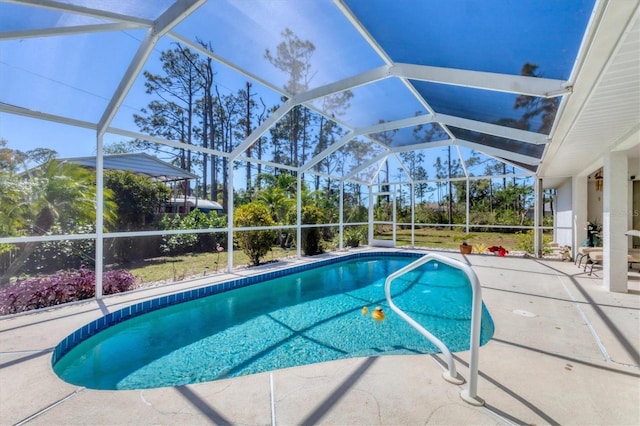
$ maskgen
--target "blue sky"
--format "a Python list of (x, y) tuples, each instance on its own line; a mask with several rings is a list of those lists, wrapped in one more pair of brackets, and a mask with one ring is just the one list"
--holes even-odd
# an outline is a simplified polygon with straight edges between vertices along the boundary
[[(99, 119), (144, 34), (142, 30), (4, 41), (0, 50), (0, 69), (3, 79), (0, 101), (44, 112), (95, 122)], [(354, 51), (362, 52), (366, 46), (361, 40), (345, 49), (338, 48), (339, 38), (322, 38), (313, 31), (319, 27), (309, 23), (316, 18), (344, 20), (330, 2), (304, 1), (310, 9), (291, 9), (283, 2), (216, 2), (215, 6), (208, 4), (174, 30), (179, 34), (211, 41), (215, 51), (251, 72), (258, 73), (278, 87), (284, 86), (285, 77), (262, 57), (266, 48), (274, 49), (281, 40), (280, 32), (289, 26), (302, 40), (313, 40), (318, 52), (331, 52), (330, 59), (338, 61), (337, 52), (345, 51), (346, 55), (354, 56)], [(8, 140), (10, 145), (24, 150), (43, 145), (54, 147), (62, 156), (91, 155), (95, 150), (95, 138), (84, 131), (71, 130), (58, 124), (53, 125), (0, 113), (0, 137)], [(82, 25), (96, 21), (79, 15), (55, 13), (51, 11), (0, 3), (0, 25), (4, 31), (59, 26)], [(144, 81), (140, 77), (134, 85), (113, 125), (130, 130), (137, 130), (131, 119), (132, 115), (148, 104), (151, 98), (144, 93)], [(217, 79), (221, 93), (235, 92), (243, 87), (247, 78), (232, 71), (221, 65), (216, 65)], [(144, 69), (157, 73), (160, 69), (158, 58), (161, 51), (175, 47), (173, 39), (165, 37), (159, 43)], [(335, 79), (335, 68), (329, 76), (324, 73), (325, 68), (318, 67), (312, 81), (313, 86), (325, 84)], [(261, 94), (270, 106), (279, 102), (279, 94), (262, 87)], [(362, 70), (353, 70), (342, 66), (342, 78), (371, 67), (362, 58), (356, 62)], [(252, 26), (251, 38), (241, 35), (239, 27)], [(273, 16), (268, 28), (258, 23), (265, 16)], [(211, 19), (215, 19), (218, 25), (210, 26)], [(255, 82), (253, 90), (261, 90)], [(118, 135), (107, 139), (119, 140)]]
[[(545, 77), (566, 79), (571, 71), (583, 32), (595, 0), (521, 0), (515, 1), (493, 0), (405, 0), (393, 3), (381, 0), (346, 0), (347, 4), (375, 36), (388, 40), (382, 47), (397, 61), (415, 61), (422, 64), (517, 74), (525, 61), (536, 62)], [(211, 41), (215, 53), (282, 88), (287, 78), (264, 59), (265, 49), (275, 50), (284, 29), (289, 27), (300, 39), (313, 41), (316, 49), (312, 62), (314, 73), (310, 86), (316, 87), (380, 66), (383, 62), (341, 13), (331, 0), (261, 1), (228, 0), (208, 2), (174, 29), (179, 35)], [(0, 41), (0, 102), (93, 122), (98, 121), (144, 34), (140, 30)], [(8, 141), (10, 147), (25, 150), (43, 146), (55, 149), (63, 157), (95, 154), (95, 135), (90, 131), (0, 113), (0, 137)], [(356, 89), (349, 124), (363, 126), (425, 112), (417, 102), (411, 100), (398, 79), (385, 81)], [(0, 3), (0, 31), (96, 23), (95, 19), (34, 8)], [(117, 127), (137, 131), (131, 116), (152, 99), (144, 93), (143, 80), (138, 79), (113, 123)], [(108, 9), (116, 11), (135, 10), (138, 16), (153, 17), (170, 3), (166, 0), (150, 2), (109, 2)], [(222, 65), (216, 65), (217, 79), (222, 93), (240, 90), (247, 79)], [(175, 40), (165, 37), (159, 43), (144, 69), (159, 73), (159, 55), (162, 50), (173, 48)], [(511, 100), (507, 99), (503, 105), (494, 104), (480, 113), (490, 117), (507, 115)], [(254, 87), (270, 106), (278, 102), (279, 94), (254, 83)], [(106, 135), (105, 142), (120, 141), (122, 137)], [(89, 0), (74, 0), (76, 4), (93, 3)], [(465, 105), (464, 90), (458, 90)]]

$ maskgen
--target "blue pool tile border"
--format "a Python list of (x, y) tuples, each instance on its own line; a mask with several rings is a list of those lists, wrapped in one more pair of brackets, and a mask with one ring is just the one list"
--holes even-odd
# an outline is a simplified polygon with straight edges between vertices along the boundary
[(83, 341), (105, 329), (131, 318), (169, 306), (178, 304), (252, 285), (273, 279), (328, 265), (360, 258), (387, 256), (415, 258), (423, 257), (424, 253), (398, 251), (400, 252), (362, 252), (339, 256), (291, 267), (233, 280), (217, 283), (207, 286), (168, 295), (134, 304), (108, 314), (85, 325), (64, 338), (55, 348), (52, 355), (52, 365), (56, 364), (63, 356)]

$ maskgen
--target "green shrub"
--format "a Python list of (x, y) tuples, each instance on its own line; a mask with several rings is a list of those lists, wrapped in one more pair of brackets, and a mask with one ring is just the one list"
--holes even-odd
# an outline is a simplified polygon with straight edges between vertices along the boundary
[[(238, 231), (238, 241), (240, 247), (249, 258), (252, 265), (259, 265), (261, 257), (265, 256), (271, 249), (276, 237), (276, 233), (272, 230), (253, 230), (251, 231)], [(268, 207), (259, 202), (252, 202), (239, 207), (235, 210), (234, 217), (234, 227), (240, 227), (274, 226), (275, 222), (272, 218)]]
[[(301, 229), (301, 249), (305, 255), (309, 256), (323, 253), (324, 249), (321, 229), (316, 227), (310, 227)], [(312, 205), (307, 205), (302, 208), (302, 224), (315, 224), (324, 222), (324, 212), (319, 208)], [(289, 220), (295, 219), (295, 212), (291, 211)]]
[[(534, 230), (530, 230), (526, 232), (518, 232), (515, 234), (517, 242), (516, 245), (516, 249), (521, 251), (525, 251), (530, 254), (535, 254), (534, 243)], [(542, 250), (543, 254), (549, 254), (552, 250), (548, 247), (548, 243), (551, 242), (551, 238), (543, 234), (543, 243)]]
[(344, 245), (352, 247), (358, 247), (361, 243), (365, 241), (366, 237), (366, 227), (359, 226), (357, 227), (350, 227), (345, 229), (344, 234)]
[[(74, 269), (85, 267), (93, 267), (95, 263), (95, 241), (92, 237), (87, 239), (80, 239), (49, 241), (45, 241), (38, 244), (24, 265), (23, 272), (29, 274), (41, 273), (40, 274), (55, 272), (59, 270)], [(78, 234), (87, 234), (95, 231), (95, 227), (92, 223), (91, 225), (77, 225), (71, 228), (71, 233)], [(54, 234), (63, 232), (59, 226), (55, 225), (51, 228)]]
[[(163, 236), (162, 249), (165, 253), (172, 254), (180, 254), (190, 252), (206, 252), (215, 250), (216, 244), (220, 244), (226, 247), (226, 238), (221, 234), (215, 236), (211, 234), (201, 233), (185, 234), (169, 235)], [(172, 216), (165, 214), (160, 221), (161, 228), (167, 230), (189, 230), (226, 227), (226, 218), (217, 216), (216, 212), (211, 212), (208, 214), (196, 209), (183, 216), (176, 215)]]
[(155, 210), (169, 199), (171, 191), (164, 183), (152, 180), (150, 177), (129, 171), (113, 170), (104, 170), (104, 186), (112, 191), (114, 195), (114, 200), (117, 206), (117, 219), (114, 229), (120, 231), (141, 229), (146, 224), (153, 223)]

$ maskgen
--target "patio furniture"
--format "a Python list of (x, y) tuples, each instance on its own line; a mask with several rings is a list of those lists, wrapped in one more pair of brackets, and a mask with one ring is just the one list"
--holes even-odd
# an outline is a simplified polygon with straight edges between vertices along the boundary
[[(579, 247), (576, 256), (575, 262), (573, 263), (578, 265), (578, 267), (581, 267), (581, 264), (584, 257), (587, 257), (590, 252), (595, 252), (599, 251), (601, 252), (603, 248), (601, 247), (593, 247), (581, 246), (583, 247)], [(586, 268), (586, 263), (585, 266)]]
[(589, 251), (586, 255), (587, 256), (587, 260), (585, 263), (584, 271), (586, 272), (587, 266), (590, 265), (590, 270), (588, 275), (590, 276), (592, 275), (593, 267), (596, 264), (602, 264), (603, 258), (603, 253), (602, 248), (599, 248), (599, 250), (593, 250)]
[[(587, 265), (591, 264), (589, 274), (590, 277), (592, 274), (594, 264), (602, 264), (603, 260), (603, 253), (600, 249), (599, 251), (590, 251), (587, 256), (588, 256), (588, 260), (585, 264), (584, 270), (586, 273)], [(632, 264), (636, 263), (640, 263), (640, 249), (629, 249), (627, 259), (629, 269), (631, 269)]]
[(636, 263), (640, 263), (640, 249), (629, 249), (628, 254), (628, 260), (627, 258), (629, 270), (630, 269), (632, 268), (632, 264)]

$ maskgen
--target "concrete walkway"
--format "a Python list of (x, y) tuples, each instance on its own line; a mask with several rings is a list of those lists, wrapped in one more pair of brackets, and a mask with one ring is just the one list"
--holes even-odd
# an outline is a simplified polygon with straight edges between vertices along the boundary
[[(446, 253), (471, 264), (483, 284), (483, 299), (497, 326), (493, 340), (481, 348), (478, 393), (487, 403), (479, 408), (463, 402), (459, 394), (466, 385), (453, 385), (442, 380), (442, 356), (417, 355), (355, 358), (194, 385), (136, 391), (94, 391), (63, 383), (51, 370), (51, 350), (61, 339), (87, 322), (134, 302), (204, 284), (196, 281), (169, 286), (164, 286), (26, 315), (0, 319), (0, 424), (135, 424), (344, 425), (493, 424), (640, 425), (640, 273), (629, 273), (629, 294), (606, 293), (596, 270), (590, 278), (572, 263), (518, 258)], [(455, 354), (460, 374), (468, 378), (468, 352)], [(229, 278), (221, 273), (216, 279)]]

